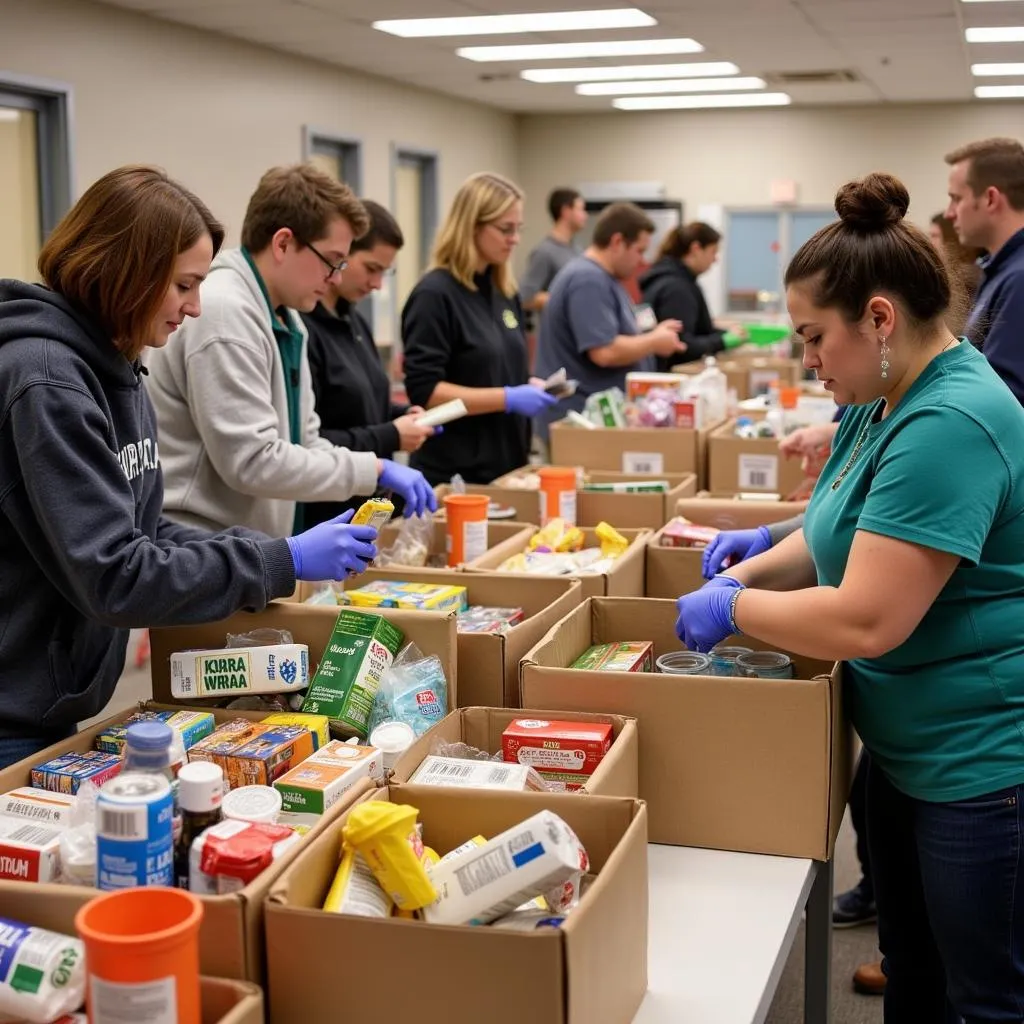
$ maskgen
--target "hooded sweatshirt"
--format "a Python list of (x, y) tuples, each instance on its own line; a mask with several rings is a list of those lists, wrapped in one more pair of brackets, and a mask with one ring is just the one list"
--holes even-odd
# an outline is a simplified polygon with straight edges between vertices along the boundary
[(232, 531), (217, 538), (204, 531), (176, 525), (162, 517), (163, 490), (154, 414), (141, 377), (141, 363), (130, 363), (91, 320), (57, 294), (41, 286), (0, 280), (0, 737), (59, 735), (101, 711), (112, 695), (124, 663), (129, 628), (206, 622), (222, 618), (241, 608), (259, 609), (294, 590), (295, 576), (288, 544), (245, 531)]
[(150, 372), (149, 388), (159, 421), (168, 515), (180, 522), (215, 529), (241, 524), (279, 538), (293, 534), (297, 501), (344, 501), (357, 494), (372, 495), (377, 487), (377, 456), (371, 452), (352, 452), (321, 437), (306, 353), (306, 330), (297, 317), (286, 311), (303, 338), (297, 369), (299, 444), (292, 441), (285, 367), (261, 284), (241, 249), (220, 252), (201, 288), (202, 315), (183, 324), (171, 337), (167, 345), (146, 357)]
[(679, 339), (687, 345), (686, 351), (667, 358), (658, 358), (658, 370), (667, 370), (673, 365), (705, 358), (725, 350), (724, 333), (716, 330), (704, 295), (693, 272), (676, 257), (661, 257), (640, 279), (644, 301), (650, 305), (658, 321), (677, 319), (684, 323)]

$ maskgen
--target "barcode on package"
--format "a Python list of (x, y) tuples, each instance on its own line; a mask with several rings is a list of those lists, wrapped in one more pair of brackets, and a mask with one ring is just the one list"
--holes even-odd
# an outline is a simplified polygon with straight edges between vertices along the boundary
[(24, 825), (6, 836), (7, 841), (27, 844), (35, 846), (43, 846), (59, 838), (60, 834), (59, 830), (47, 829), (31, 825)]
[(148, 834), (147, 821), (147, 811), (145, 807), (114, 808), (110, 807), (99, 807), (99, 821), (98, 834), (104, 838), (118, 840), (129, 840), (146, 839)]
[(172, 679), (172, 685), (178, 694), (184, 695), (193, 693), (193, 682), (190, 676), (185, 673), (184, 668), (181, 663), (172, 659), (171, 665)]
[(494, 785), (504, 785), (508, 780), (511, 773), (508, 768), (495, 768), (490, 773), (488, 777), (489, 784)]
[(626, 474), (649, 475), (656, 475), (664, 472), (664, 457), (661, 453), (653, 452), (639, 452), (625, 451), (622, 456), (622, 472)]
[(468, 778), (472, 776), (475, 766), (473, 765), (460, 765), (454, 764), (440, 764), (434, 766), (428, 777)]
[(778, 486), (778, 457), (771, 455), (747, 454), (739, 454), (738, 481), (740, 490), (763, 490), (776, 491)]
[(507, 858), (505, 848), (497, 848), (481, 855), (469, 863), (457, 869), (455, 874), (464, 895), (467, 896), (511, 873), (513, 869)]
[(55, 815), (59, 817), (60, 812), (50, 807), (35, 805), (18, 801), (11, 801), (3, 811), (3, 816), (23, 818), (34, 820), (51, 820)]

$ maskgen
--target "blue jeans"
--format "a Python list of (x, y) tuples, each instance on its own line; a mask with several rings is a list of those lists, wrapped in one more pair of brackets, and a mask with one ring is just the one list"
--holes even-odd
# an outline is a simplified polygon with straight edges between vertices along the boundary
[(65, 733), (55, 734), (44, 737), (0, 737), (0, 770), (10, 766), (22, 760), (32, 757), (40, 751), (74, 734), (73, 729)]
[(868, 836), (878, 915), (879, 942), (887, 981), (884, 1005), (885, 1024), (974, 1024), (1024, 1021), (1024, 904), (1022, 852), (1024, 784), (955, 803), (928, 803), (899, 793), (874, 762), (868, 770), (867, 797)]

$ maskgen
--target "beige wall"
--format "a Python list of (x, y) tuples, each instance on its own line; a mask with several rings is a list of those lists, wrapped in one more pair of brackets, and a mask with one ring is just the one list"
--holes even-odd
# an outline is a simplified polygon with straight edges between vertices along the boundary
[(33, 275), (39, 245), (39, 215), (35, 115), (32, 111), (0, 108), (0, 176), (0, 247), (0, 277), (24, 277)]

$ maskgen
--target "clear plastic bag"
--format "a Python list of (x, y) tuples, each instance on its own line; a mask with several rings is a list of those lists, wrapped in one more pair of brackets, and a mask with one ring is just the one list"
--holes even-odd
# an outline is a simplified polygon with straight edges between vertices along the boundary
[(59, 836), (62, 876), (61, 883), (94, 887), (96, 882), (97, 847), (96, 826), (96, 803), (99, 789), (89, 780), (84, 780), (80, 786), (69, 816), (69, 826)]
[(409, 643), (400, 652), (391, 666), (384, 674), (378, 689), (368, 725), (368, 734), (372, 733), (375, 727), (385, 721), (400, 721), (411, 727), (418, 738), (448, 714), (447, 683), (440, 659), (435, 656), (426, 657), (414, 643)]
[(295, 643), (290, 631), (263, 627), (255, 629), (243, 634), (227, 634), (226, 641), (226, 648), (258, 646), (271, 646)]
[(388, 548), (379, 550), (374, 565), (380, 569), (393, 564), (402, 566), (421, 567), (426, 566), (430, 553), (430, 548), (434, 534), (434, 519), (429, 516), (413, 516), (402, 520), (395, 542)]

